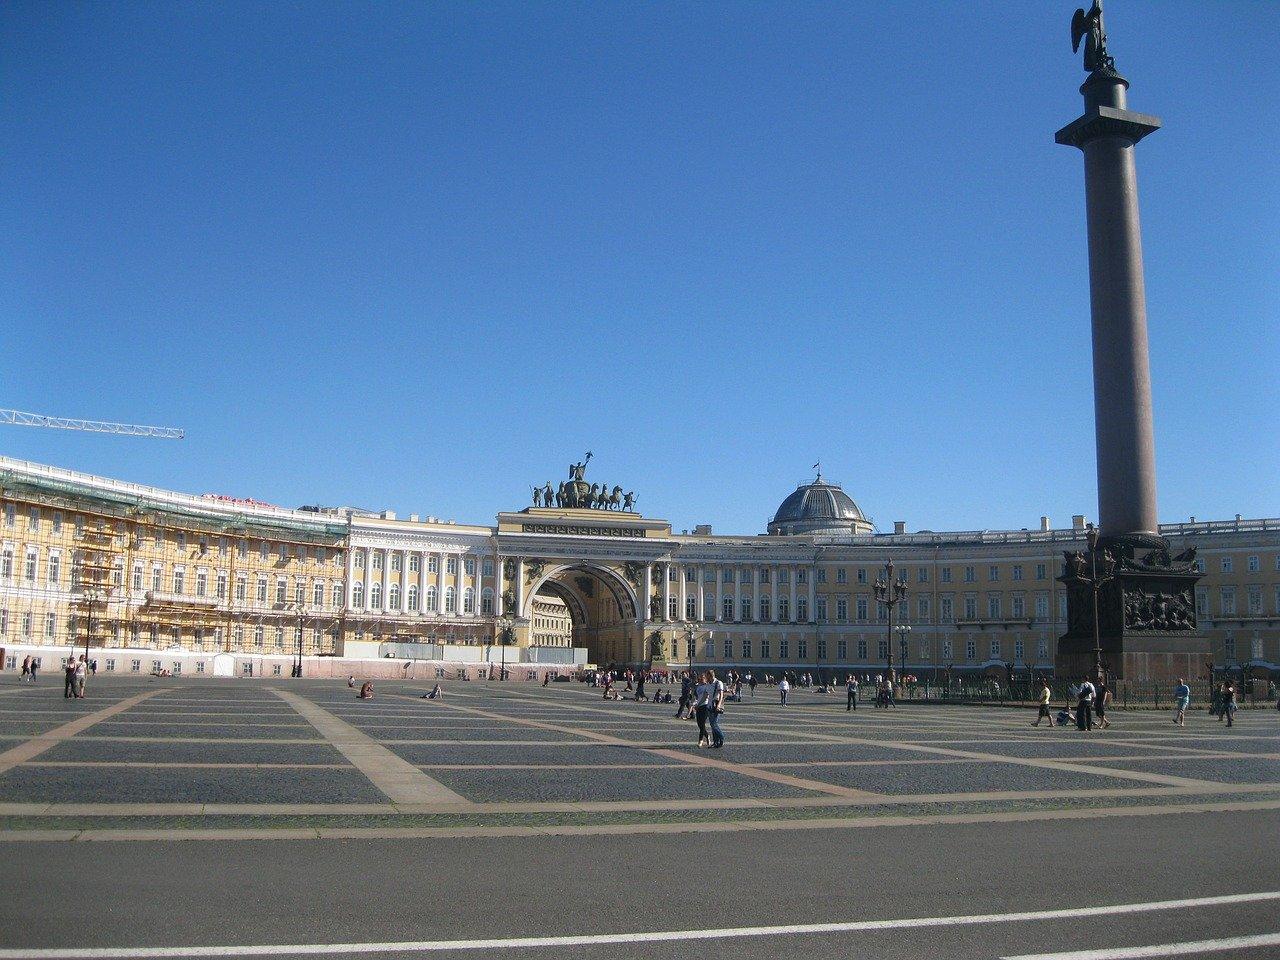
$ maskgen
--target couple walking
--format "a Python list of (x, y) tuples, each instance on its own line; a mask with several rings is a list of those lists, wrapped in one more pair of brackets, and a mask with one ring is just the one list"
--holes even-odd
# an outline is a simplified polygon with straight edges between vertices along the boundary
[(720, 717), (723, 713), (726, 694), (725, 684), (716, 677), (713, 670), (707, 670), (699, 675), (699, 681), (694, 691), (694, 714), (699, 730), (698, 747), (722, 748), (724, 742), (719, 723)]

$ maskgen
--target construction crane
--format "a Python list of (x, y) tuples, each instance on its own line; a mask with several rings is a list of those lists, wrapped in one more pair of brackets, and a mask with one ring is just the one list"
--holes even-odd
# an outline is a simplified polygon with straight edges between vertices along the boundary
[(142, 425), (56, 417), (9, 409), (0, 408), (0, 423), (57, 429), (122, 435), (151, 437), (165, 439), (184, 439), (184, 431), (179, 428)]

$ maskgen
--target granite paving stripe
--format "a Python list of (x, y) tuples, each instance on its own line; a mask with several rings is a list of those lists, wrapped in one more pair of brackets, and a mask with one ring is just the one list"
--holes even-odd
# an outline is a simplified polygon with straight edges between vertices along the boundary
[(105, 767), (175, 769), (275, 769), (279, 770), (298, 769), (353, 769), (349, 763), (262, 763), (236, 762), (154, 761), (75, 760), (34, 760), (25, 762), (19, 766), (32, 767), (54, 767), (63, 768), (86, 767), (100, 768)]
[(157, 690), (141, 693), (85, 715), (47, 731), (42, 731), (41, 735), (24, 743), (0, 752), (0, 775), (16, 764), (33, 759), (46, 751), (58, 742), (70, 738), (115, 716), (162, 691)]
[(803, 796), (808, 791), (785, 785), (748, 779), (734, 773), (683, 765), (675, 769), (654, 769), (650, 775), (637, 771), (627, 771), (626, 775), (584, 775), (579, 771), (561, 771), (545, 768), (534, 774), (529, 771), (474, 768), (466, 770), (439, 770), (434, 773), (446, 784), (475, 801), (553, 802), (558, 801), (671, 800), (692, 803), (700, 800), (738, 797), (754, 799)]
[(915, 795), (977, 793), (996, 791), (1048, 791), (1077, 789), (1085, 793), (1099, 787), (1120, 788), (1125, 781), (1087, 773), (986, 763), (963, 764), (925, 764), (908, 767), (864, 766), (823, 767), (812, 770), (809, 775), (848, 787), (884, 794), (910, 794)]
[(457, 794), (344, 721), (303, 697), (291, 692), (277, 689), (272, 691), (291, 706), (363, 773), (378, 790), (393, 802), (465, 802), (465, 798)]
[[(697, 765), (725, 770), (758, 780), (830, 794), (844, 796), (850, 795), (850, 790), (821, 781), (804, 779), (781, 773), (730, 762), (707, 755), (698, 756), (664, 748), (644, 747), (659, 755)], [(437, 701), (427, 701), (442, 708), (463, 711), (500, 720), (512, 720), (517, 723), (542, 729), (556, 730), (614, 745), (636, 747), (636, 744), (593, 731), (526, 719), (514, 719), (500, 714), (469, 707)]]
[(254, 743), (240, 744), (223, 741), (190, 743), (183, 741), (168, 741), (158, 744), (147, 742), (86, 741), (78, 738), (60, 743), (42, 757), (51, 761), (173, 762), (230, 763), (345, 763), (343, 756), (330, 745), (321, 741), (304, 744)]
[(1113, 761), (1099, 761), (1103, 766), (1177, 775), (1190, 774), (1199, 779), (1224, 783), (1259, 784), (1273, 784), (1280, 788), (1280, 756), (1272, 755), (1265, 758), (1230, 758), (1180, 757), (1175, 760), (1159, 759), (1126, 758)]
[(150, 744), (249, 744), (290, 745), (323, 744), (327, 742), (322, 739), (316, 738), (266, 738), (258, 737), (240, 738), (232, 736), (210, 737), (193, 737), (189, 736), (175, 737), (138, 736), (123, 734), (110, 735), (80, 735), (76, 739), (81, 742), (145, 743)]
[(275, 726), (256, 726), (243, 729), (235, 725), (186, 725), (174, 729), (175, 737), (167, 739), (161, 731), (168, 726), (148, 724), (117, 723), (110, 721), (103, 724), (96, 735), (119, 737), (151, 736), (159, 742), (169, 739), (233, 739), (247, 735), (251, 739), (278, 741), (285, 741), (310, 731), (306, 725), (279, 731)]
[(374, 802), (381, 796), (356, 769), (297, 769), (286, 772), (268, 769), (242, 769), (238, 770), (187, 768), (181, 770), (131, 767), (42, 768), (19, 766), (0, 776), (0, 799), (31, 802), (89, 802), (133, 798), (150, 802), (305, 802), (321, 795), (336, 802)]
[(395, 744), (390, 747), (397, 755), (416, 765), (498, 763), (527, 763), (552, 766), (570, 764), (589, 766), (599, 763), (611, 763), (615, 762), (661, 764), (663, 760), (646, 751), (613, 745), (596, 743), (586, 744), (577, 743), (568, 745), (553, 745), (540, 744), (519, 748), (478, 746), (470, 744)]

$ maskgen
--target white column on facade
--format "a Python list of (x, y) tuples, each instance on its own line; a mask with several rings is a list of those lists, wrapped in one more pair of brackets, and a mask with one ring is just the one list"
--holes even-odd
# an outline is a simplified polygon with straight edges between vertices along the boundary
[(677, 620), (682, 621), (687, 620), (687, 598), (688, 594), (687, 585), (687, 575), (688, 567), (681, 563), (677, 568), (677, 574), (679, 579), (678, 594), (678, 601), (679, 603)]
[(646, 621), (651, 618), (651, 606), (652, 586), (653, 564), (645, 564), (643, 583), (643, 593), (641, 599), (642, 609), (637, 612), (640, 619)]
[(809, 566), (808, 581), (808, 615), (810, 620), (816, 621), (816, 590), (817, 570), (816, 566)]
[(723, 564), (718, 564), (713, 569), (715, 580), (715, 587), (714, 591), (715, 599), (715, 608), (713, 612), (713, 619), (718, 622), (723, 621), (723, 598), (724, 594), (723, 585), (723, 572), (724, 568)]
[[(355, 610), (352, 601), (353, 588), (355, 581), (355, 564), (354, 560), (356, 548), (350, 546), (347, 551), (346, 562), (346, 582), (344, 588), (344, 608), (348, 610)], [(248, 590), (248, 577), (246, 572), (246, 584)]]
[(668, 563), (663, 565), (661, 573), (662, 579), (662, 604), (661, 619), (668, 622), (673, 619), (670, 614), (671, 586), (671, 572), (674, 568), (672, 564)]
[(427, 562), (427, 555), (419, 550), (416, 554), (418, 561), (418, 583), (419, 595), (418, 616), (424, 616), (426, 612)]
[(741, 616), (741, 572), (736, 563), (733, 569), (733, 592), (734, 614), (733, 618), (736, 622)]
[(703, 621), (707, 619), (705, 607), (705, 567), (701, 565), (696, 567), (695, 574), (697, 578), (696, 587), (696, 598), (697, 610), (695, 620)]
[(750, 620), (753, 622), (759, 622), (759, 608), (761, 593), (761, 569), (759, 565), (753, 565), (752, 570), (752, 607)]
[(798, 614), (797, 606), (798, 600), (798, 586), (797, 581), (798, 577), (799, 567), (791, 566), (789, 570), (790, 598), (789, 621), (793, 623), (797, 622)]
[(779, 568), (775, 566), (771, 568), (771, 588), (772, 592), (770, 616), (770, 621), (776, 624), (779, 620), (779, 596), (780, 592), (779, 573)]
[(522, 616), (524, 601), (524, 562), (523, 558), (516, 558), (515, 563), (515, 575), (513, 587), (513, 592), (516, 609), (510, 612), (511, 616), (518, 617)]
[(445, 584), (446, 554), (442, 552), (436, 552), (437, 574), (437, 612), (442, 615), (445, 611)]
[(364, 551), (365, 556), (364, 575), (364, 607), (365, 611), (371, 611), (372, 596), (373, 574), (372, 566), (375, 551), (370, 548)]
[(504, 616), (503, 590), (504, 590), (502, 558), (495, 549), (494, 556), (494, 588), (495, 592), (494, 601), (494, 616), (499, 617)]

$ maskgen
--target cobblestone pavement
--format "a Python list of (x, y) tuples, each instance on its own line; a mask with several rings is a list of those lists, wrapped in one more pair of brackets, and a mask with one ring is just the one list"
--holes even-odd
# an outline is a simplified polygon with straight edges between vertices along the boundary
[(1028, 709), (917, 705), (846, 712), (843, 698), (798, 691), (784, 708), (770, 689), (727, 709), (723, 750), (698, 749), (694, 724), (673, 718), (674, 705), (605, 700), (587, 686), (454, 682), (437, 702), (421, 699), (430, 682), (378, 682), (373, 701), (361, 701), (342, 682), (97, 677), (86, 700), (66, 701), (53, 677), (31, 686), (5, 676), (0, 687), (0, 960), (98, 960), (154, 948), (152, 956), (284, 954), (527, 957), (762, 957), (812, 955), (884, 957), (1030, 957), (1083, 960), (1228, 951), (1233, 959), (1280, 956), (1280, 713), (1249, 710), (1232, 729), (1197, 710), (1180, 729), (1167, 713), (1115, 711), (1111, 729), (1032, 728)]

